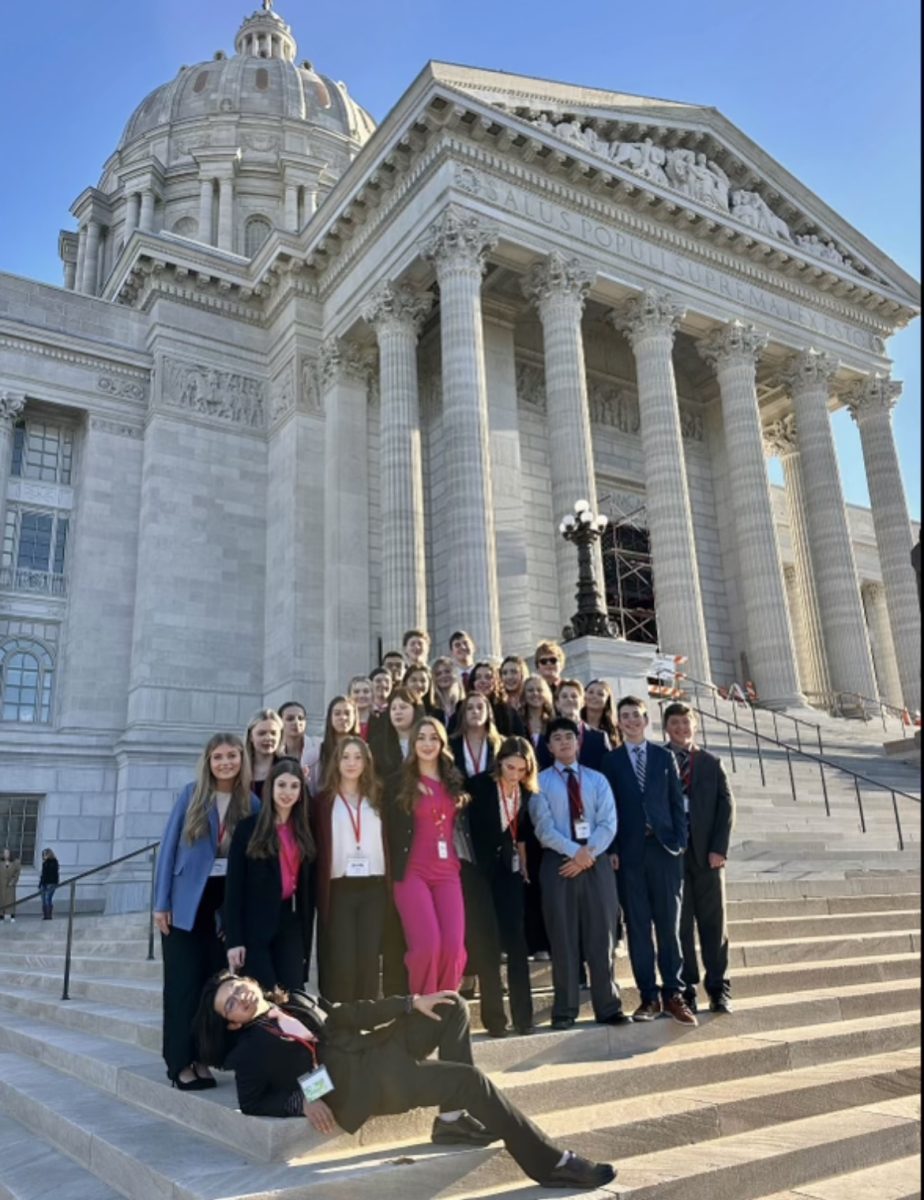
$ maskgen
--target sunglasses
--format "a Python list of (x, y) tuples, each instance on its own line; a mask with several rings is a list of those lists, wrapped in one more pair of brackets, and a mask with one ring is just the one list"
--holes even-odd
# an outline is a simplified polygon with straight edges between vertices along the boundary
[(539, 666), (550, 665), (557, 665), (559, 661), (556, 657), (544, 657), (537, 660)]

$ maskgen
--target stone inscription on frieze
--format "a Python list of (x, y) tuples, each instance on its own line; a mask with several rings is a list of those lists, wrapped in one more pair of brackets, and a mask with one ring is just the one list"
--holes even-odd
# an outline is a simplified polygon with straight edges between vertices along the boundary
[(577, 239), (590, 246), (656, 271), (663, 276), (691, 284), (730, 302), (730, 312), (755, 311), (790, 322), (807, 331), (814, 331), (851, 346), (877, 354), (884, 353), (884, 341), (878, 336), (705, 265), (608, 224), (542, 199), (531, 193), (465, 167), (456, 171), (455, 182), (457, 187), (505, 210)]
[(251, 377), (181, 360), (166, 358), (163, 363), (163, 403), (170, 407), (183, 409), (201, 416), (253, 429), (265, 429), (265, 387), (263, 381)]

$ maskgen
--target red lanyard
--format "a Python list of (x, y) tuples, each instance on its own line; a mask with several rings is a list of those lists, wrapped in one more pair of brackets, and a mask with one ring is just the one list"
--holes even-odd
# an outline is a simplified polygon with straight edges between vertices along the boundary
[(513, 801), (513, 811), (512, 815), (508, 805), (508, 798), (501, 783), (498, 783), (498, 787), (501, 801), (507, 821), (513, 837), (514, 843), (518, 840), (517, 836), (519, 820), (521, 810), (519, 802), (519, 788)]
[(259, 1022), (260, 1026), (273, 1036), (277, 1037), (283, 1040), (295, 1042), (308, 1050), (311, 1055), (314, 1069), (317, 1069), (318, 1062), (317, 1055), (317, 1040), (309, 1035), (309, 1039), (298, 1035), (285, 1033), (270, 1015)]
[(482, 743), (481, 749), (476, 760), (476, 758), (466, 734), (464, 737), (464, 742), (473, 767), (473, 774), (477, 774), (484, 770), (486, 766), (487, 752), (487, 740), (485, 739)]
[(338, 797), (343, 803), (347, 809), (352, 829), (354, 833), (357, 851), (361, 848), (362, 797), (360, 797), (356, 810), (356, 818), (354, 821), (352, 805), (338, 792)]

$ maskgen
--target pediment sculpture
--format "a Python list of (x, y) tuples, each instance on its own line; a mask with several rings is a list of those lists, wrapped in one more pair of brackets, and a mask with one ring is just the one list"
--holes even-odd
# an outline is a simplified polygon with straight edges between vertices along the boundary
[(732, 188), (731, 180), (722, 168), (704, 153), (681, 147), (665, 148), (648, 137), (638, 142), (607, 141), (592, 128), (573, 119), (556, 121), (544, 112), (530, 122), (542, 131), (556, 136), (658, 185), (686, 195), (698, 203), (732, 217), (754, 230), (794, 244), (804, 252), (837, 266), (857, 270), (856, 266), (831, 243), (816, 234), (794, 234), (785, 220), (777, 215), (757, 192)]

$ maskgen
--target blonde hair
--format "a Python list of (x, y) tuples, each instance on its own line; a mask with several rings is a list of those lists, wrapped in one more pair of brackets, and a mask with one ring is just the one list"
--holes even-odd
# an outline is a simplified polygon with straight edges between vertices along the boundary
[(252, 742), (252, 732), (257, 725), (264, 721), (270, 720), (277, 723), (280, 733), (279, 740), (275, 754), (278, 755), (283, 747), (285, 727), (283, 719), (275, 709), (265, 708), (256, 712), (250, 719), (247, 726), (244, 741), (244, 750), (251, 778), (253, 774), (254, 758), (254, 750)]
[(207, 743), (198, 761), (195, 787), (186, 812), (182, 835), (189, 845), (205, 836), (209, 830), (209, 817), (217, 784), (210, 767), (210, 759), (215, 750), (224, 745), (238, 750), (241, 755), (241, 767), (233, 786), (225, 821), (228, 832), (232, 834), (238, 822), (251, 813), (251, 770), (243, 740), (236, 733), (216, 733)]
[(543, 692), (543, 699), (542, 716), (548, 722), (555, 714), (553, 694), (546, 680), (541, 675), (531, 675), (524, 681), (521, 704), (519, 708), (520, 715), (525, 719), (528, 715), (528, 707), (526, 703), (526, 688), (530, 683), (537, 684)]

